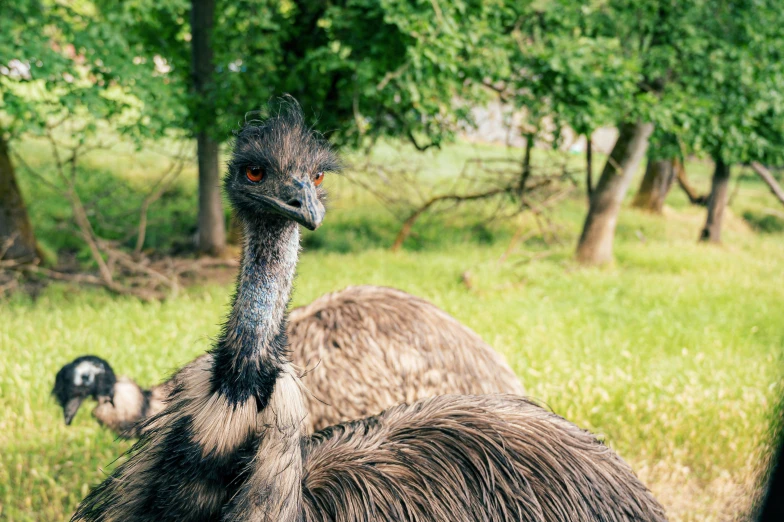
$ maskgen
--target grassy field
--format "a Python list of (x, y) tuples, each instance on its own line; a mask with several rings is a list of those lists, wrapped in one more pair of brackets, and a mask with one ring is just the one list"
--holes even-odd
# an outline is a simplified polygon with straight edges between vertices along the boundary
[[(422, 220), (404, 251), (394, 254), (386, 249), (395, 236), (397, 221), (375, 201), (342, 180), (329, 179), (334, 197), (324, 227), (306, 238), (293, 304), (304, 304), (322, 294), (352, 284), (378, 284), (398, 287), (433, 301), (475, 330), (505, 355), (531, 394), (568, 419), (599, 434), (628, 461), (678, 521), (727, 520), (746, 509), (768, 447), (774, 404), (784, 391), (784, 323), (781, 318), (784, 281), (784, 226), (764, 210), (777, 204), (754, 178), (743, 176), (726, 222), (724, 247), (696, 244), (705, 210), (689, 206), (681, 193), (674, 190), (663, 218), (623, 208), (616, 238), (616, 265), (602, 269), (581, 269), (570, 258), (585, 209), (584, 197), (577, 193), (553, 212), (562, 244), (546, 245), (540, 236), (531, 237), (501, 265), (498, 261), (518, 226), (535, 230), (530, 216), (512, 222), (485, 224), (473, 220), (471, 208)], [(77, 355), (92, 353), (110, 360), (116, 371), (151, 386), (207, 348), (226, 310), (231, 285), (207, 282), (162, 303), (145, 303), (96, 291), (55, 284), (34, 298), (16, 295), (0, 303), (0, 519), (12, 521), (66, 520), (79, 500), (110, 470), (116, 457), (129, 446), (95, 423), (87, 406), (81, 410), (71, 427), (63, 425), (61, 412), (49, 395), (57, 369)], [(164, 244), (171, 229), (185, 242), (195, 200), (193, 170), (188, 169), (176, 190), (152, 213), (151, 245)], [(136, 166), (116, 173), (116, 158), (100, 156), (85, 164), (80, 180), (86, 190), (99, 191), (110, 182), (131, 191), (144, 189), (146, 168)], [(53, 195), (39, 191), (30, 206), (42, 240), (50, 251), (69, 248), (52, 215), (66, 212)], [(435, 176), (447, 175), (461, 159), (475, 153), (487, 156), (510, 154), (502, 148), (456, 146), (420, 159), (434, 164)], [(709, 165), (695, 162), (688, 166), (693, 182), (707, 191)], [(132, 210), (134, 199), (106, 198), (107, 206), (118, 213)], [(27, 194), (37, 190), (30, 179), (20, 180)], [(44, 159), (32, 166), (46, 168)]]

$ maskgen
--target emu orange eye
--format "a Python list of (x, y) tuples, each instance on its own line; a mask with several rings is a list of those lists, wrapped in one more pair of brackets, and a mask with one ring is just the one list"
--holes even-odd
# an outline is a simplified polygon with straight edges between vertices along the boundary
[(246, 176), (249, 181), (256, 183), (260, 182), (264, 176), (264, 172), (262, 168), (254, 166), (248, 166), (246, 169)]
[(320, 172), (318, 173), (317, 173), (313, 180), (313, 182), (315, 186), (319, 186), (323, 181), (325, 176), (324, 172)]

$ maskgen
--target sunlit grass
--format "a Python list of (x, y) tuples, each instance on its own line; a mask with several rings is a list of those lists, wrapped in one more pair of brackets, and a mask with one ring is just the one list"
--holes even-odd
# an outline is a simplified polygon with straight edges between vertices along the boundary
[[(477, 331), (507, 358), (530, 393), (573, 422), (601, 434), (638, 472), (669, 509), (672, 520), (724, 520), (747, 499), (767, 446), (773, 406), (784, 391), (784, 328), (781, 290), (784, 286), (784, 235), (755, 233), (740, 219), (741, 209), (774, 204), (760, 184), (744, 180), (726, 224), (724, 247), (696, 244), (705, 210), (689, 206), (676, 191), (663, 218), (625, 208), (619, 221), (615, 266), (602, 269), (579, 269), (570, 257), (585, 210), (584, 196), (577, 194), (553, 212), (562, 244), (545, 245), (537, 236), (522, 244), (502, 265), (498, 262), (518, 225), (534, 229), (534, 221), (490, 224), (479, 234), (470, 212), (424, 220), (405, 250), (395, 255), (385, 249), (394, 238), (397, 222), (371, 199), (356, 192), (345, 180), (330, 180), (335, 196), (324, 228), (306, 238), (293, 304), (302, 305), (322, 294), (352, 284), (389, 284), (429, 299)], [(150, 386), (207, 348), (225, 312), (231, 285), (210, 284), (191, 288), (164, 303), (144, 303), (98, 291), (55, 285), (35, 299), (17, 295), (0, 306), (0, 518), (11, 521), (65, 520), (91, 485), (100, 480), (128, 445), (98, 426), (84, 407), (70, 428), (63, 425), (61, 412), (49, 395), (57, 368), (74, 357), (88, 352), (105, 357), (120, 372)], [(694, 164), (694, 183), (706, 190), (708, 169)], [(92, 168), (107, 175), (108, 158), (97, 158)], [(34, 201), (31, 206), (38, 217), (46, 214), (47, 206)], [(189, 197), (191, 179), (180, 189)]]

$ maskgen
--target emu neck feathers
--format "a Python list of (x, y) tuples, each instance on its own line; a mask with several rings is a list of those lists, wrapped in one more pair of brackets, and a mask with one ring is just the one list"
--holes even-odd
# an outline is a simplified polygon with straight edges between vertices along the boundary
[(242, 265), (230, 314), (214, 350), (213, 389), (218, 391), (234, 404), (241, 403), (254, 395), (258, 401), (261, 408), (265, 407), (281, 369), (285, 364), (287, 347), (285, 317), (299, 252), (299, 231), (296, 225), (288, 221), (269, 220), (273, 222), (257, 226), (246, 225)]
[(281, 332), (289, 299), (299, 251), (299, 230), (295, 224), (286, 223), (264, 229), (246, 229), (242, 264), (235, 297), (224, 333), (218, 344), (219, 348), (232, 350), (238, 358), (280, 356), (271, 350), (275, 348), (273, 341)]

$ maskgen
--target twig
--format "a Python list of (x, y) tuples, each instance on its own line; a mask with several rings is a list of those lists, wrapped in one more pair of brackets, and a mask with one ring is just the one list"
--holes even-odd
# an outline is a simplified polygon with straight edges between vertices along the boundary
[(537, 231), (530, 231), (524, 235), (522, 234), (523, 226), (519, 226), (514, 235), (507, 248), (498, 260), (498, 265), (503, 264), (511, 253), (517, 246), (517, 245), (526, 241), (537, 235)]
[(486, 79), (482, 81), (482, 85), (487, 88), (498, 94), (501, 101), (506, 102), (512, 97), (513, 93), (508, 90), (506, 85), (500, 86)]
[(15, 231), (9, 235), (0, 247), (0, 260), (2, 260), (10, 249), (13, 244), (16, 240), (19, 235), (19, 231)]
[(378, 91), (383, 90), (387, 86), (389, 82), (399, 77), (410, 67), (411, 63), (407, 61), (397, 69), (393, 71), (388, 72), (377, 85), (376, 88)]
[(436, 142), (431, 142), (426, 145), (422, 146), (417, 142), (415, 137), (409, 128), (407, 131), (407, 136), (409, 140), (414, 146), (418, 151), (423, 152), (427, 150), (432, 147), (440, 148), (439, 144)]
[(134, 257), (138, 257), (141, 253), (145, 241), (147, 224), (148, 211), (151, 204), (158, 200), (168, 189), (179, 176), (182, 171), (184, 164), (180, 159), (171, 164), (168, 171), (164, 173), (153, 188), (150, 194), (147, 195), (142, 203), (139, 213), (139, 221), (136, 244), (133, 253)]

